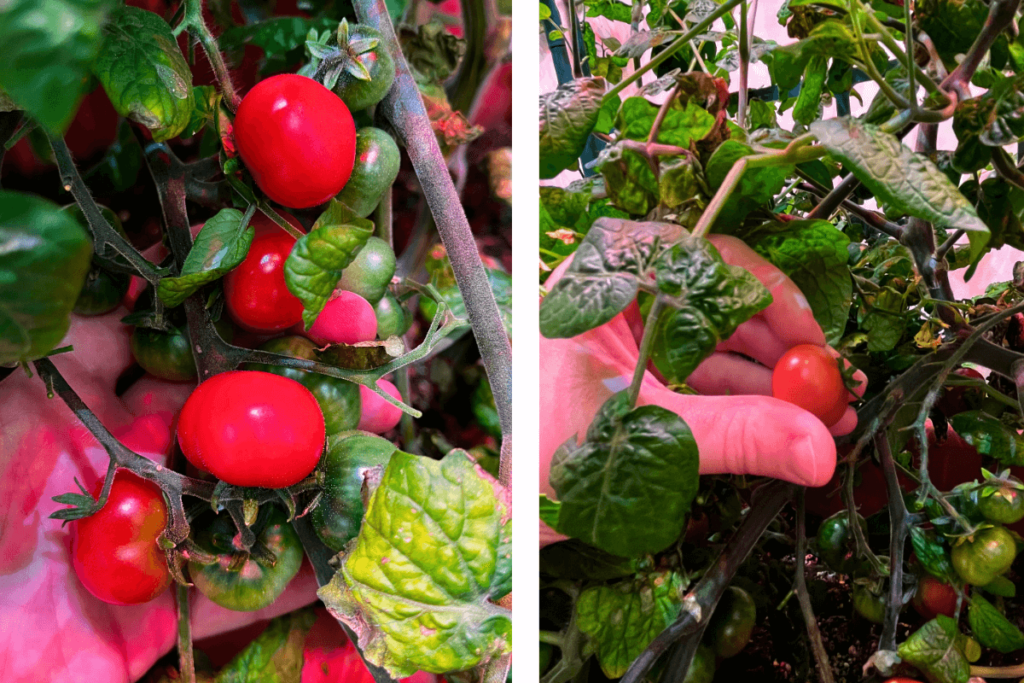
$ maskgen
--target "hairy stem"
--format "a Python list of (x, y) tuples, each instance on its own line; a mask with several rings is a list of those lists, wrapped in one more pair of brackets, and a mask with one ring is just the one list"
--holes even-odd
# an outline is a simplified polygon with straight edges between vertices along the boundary
[(230, 111), (235, 112), (241, 100), (233, 85), (232, 80), (216, 40), (205, 23), (202, 13), (203, 0), (185, 0), (185, 12), (182, 22), (174, 30), (175, 37), (186, 29), (192, 38), (196, 39), (202, 47), (213, 69), (219, 88)]
[(189, 599), (189, 586), (176, 584), (176, 595), (178, 630), (178, 638), (179, 664), (181, 679), (183, 683), (192, 683), (196, 682), (194, 655), (191, 633), (191, 621)]
[(797, 535), (795, 588), (801, 610), (816, 663), (821, 683), (834, 683), (835, 679), (830, 664), (829, 658), (812, 607), (806, 584), (806, 542), (805, 519), (805, 488), (801, 487), (797, 497), (796, 533)]
[(655, 329), (661, 313), (665, 306), (665, 302), (660, 295), (656, 295), (646, 320), (639, 351), (639, 356), (629, 389), (630, 405), (635, 407), (652, 349), (655, 336)]
[(904, 502), (887, 436), (883, 432), (875, 435), (875, 449), (879, 453), (886, 482), (890, 520), (890, 544), (889, 591), (883, 628), (879, 643), (879, 650), (896, 651), (897, 626), (902, 605), (903, 587), (903, 569), (904, 549), (909, 531), (907, 510)]

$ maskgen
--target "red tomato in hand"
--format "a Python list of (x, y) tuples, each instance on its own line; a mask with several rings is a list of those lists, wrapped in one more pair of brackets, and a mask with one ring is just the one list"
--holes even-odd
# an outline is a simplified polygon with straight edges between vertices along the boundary
[(298, 382), (275, 374), (256, 371), (233, 371), (217, 375), (199, 385), (186, 401), (180, 415), (178, 427), (178, 440), (184, 454), (192, 464), (233, 485), (272, 488), (283, 488), (299, 482), (314, 470), (323, 450), (326, 434), (324, 417), (312, 393)]
[(952, 586), (930, 575), (925, 575), (920, 581), (912, 601), (913, 606), (918, 613), (927, 620), (934, 619), (937, 615), (942, 614), (952, 618), (956, 610), (957, 598), (957, 592)]
[(293, 74), (283, 74), (261, 81), (242, 99), (234, 123), (234, 136), (239, 154), (260, 188), (274, 201), (291, 208), (307, 208), (326, 202), (340, 192), (350, 177), (355, 162), (356, 130), (350, 111), (339, 97), (313, 79)]
[(845, 413), (848, 402), (848, 394), (837, 361), (826, 348), (814, 345), (805, 344), (793, 347), (782, 356), (775, 367), (772, 379), (773, 396), (794, 404), (814, 414), (827, 426), (835, 425)]
[[(386, 433), (398, 425), (403, 411), (389, 403), (376, 393), (364, 386), (360, 385), (361, 415), (357, 429), (378, 434)], [(381, 379), (378, 383), (381, 388), (396, 399), (401, 400), (401, 394), (395, 385), (389, 381)]]
[[(224, 290), (227, 309), (233, 320), (245, 329), (255, 332), (280, 332), (302, 321), (303, 303), (288, 290), (284, 274), (284, 264), (297, 240), (283, 230), (262, 213), (256, 213), (251, 221), (256, 233), (247, 255), (243, 262), (224, 277)], [(287, 221), (298, 228), (298, 220), (288, 214), (282, 214)]]
[[(164, 553), (156, 541), (167, 525), (167, 508), (161, 491), (158, 486), (126, 470), (116, 472), (106, 505), (92, 516), (73, 522), (72, 563), (79, 580), (92, 595), (105, 602), (118, 605), (140, 604), (151, 601), (166, 590), (171, 580)], [(92, 495), (98, 500), (103, 483), (100, 479)]]
[(352, 344), (375, 340), (377, 333), (377, 319), (375, 309), (366, 299), (352, 292), (343, 290), (335, 293), (334, 297), (328, 301), (308, 332), (309, 337), (320, 344)]

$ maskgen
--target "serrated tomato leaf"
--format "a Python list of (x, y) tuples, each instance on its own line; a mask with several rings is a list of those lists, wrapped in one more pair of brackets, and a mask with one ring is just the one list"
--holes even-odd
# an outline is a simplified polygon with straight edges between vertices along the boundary
[(393, 677), (408, 676), (418, 670), (441, 673), (470, 670), (511, 651), (511, 614), (490, 602), (507, 592), (511, 582), (510, 505), (506, 492), (462, 451), (452, 450), (440, 461), (399, 451), (393, 454), (380, 482), (370, 497), (360, 534), (346, 549), (337, 575), (317, 593), (331, 612), (357, 632), (360, 646), (367, 660), (387, 669)]
[(968, 619), (974, 635), (984, 647), (991, 648), (1005, 654), (1012, 653), (1024, 647), (1024, 635), (1018, 627), (1013, 624), (988, 601), (975, 591), (971, 598), (971, 605), (968, 611)]
[(655, 637), (675, 620), (680, 610), (680, 591), (684, 584), (680, 576), (672, 571), (643, 576), (634, 581), (626, 581), (610, 586), (596, 586), (583, 590), (576, 604), (578, 628), (591, 639), (601, 668), (606, 676), (613, 679), (623, 676), (629, 666), (646, 648)]
[(926, 623), (898, 646), (898, 653), (901, 658), (919, 669), (934, 683), (967, 683), (970, 676), (969, 664), (956, 643), (959, 632), (956, 620), (944, 615), (940, 615), (934, 619)]
[(950, 419), (951, 426), (967, 443), (977, 449), (982, 455), (989, 456), (1006, 465), (1024, 466), (1024, 439), (1014, 430), (1009, 429), (1001, 421), (986, 414), (982, 411), (968, 411), (957, 414)]
[(81, 290), (91, 262), (92, 246), (88, 235), (71, 212), (62, 211), (54, 204), (39, 197), (8, 191), (0, 191), (0, 365), (37, 359), (54, 349), (69, 329), (71, 312)]
[[(735, 231), (750, 212), (771, 201), (782, 188), (787, 178), (795, 170), (793, 165), (746, 169), (738, 184), (726, 200), (712, 230), (716, 232), (729, 234)], [(737, 161), (755, 153), (750, 146), (735, 140), (726, 140), (715, 151), (705, 166), (705, 174), (708, 186), (713, 191), (717, 190)]]
[(559, 532), (577, 538), (615, 555), (633, 557), (662, 550), (678, 538), (698, 487), (698, 448), (690, 429), (680, 416), (659, 406), (644, 406), (630, 410), (627, 392), (619, 392), (606, 401), (588, 429), (586, 441), (576, 449), (561, 447), (553, 457), (550, 478), (560, 504), (557, 525)]
[(765, 286), (745, 268), (726, 264), (717, 250), (710, 242), (702, 238), (688, 236), (659, 254), (654, 264), (658, 289), (666, 296), (666, 303), (671, 307), (658, 319), (651, 359), (660, 372), (672, 382), (683, 382), (698, 365), (713, 352), (718, 343), (727, 339), (737, 327), (770, 304), (773, 298)]
[(236, 209), (223, 209), (204, 224), (197, 236), (194, 244), (183, 265), (181, 275), (160, 279), (157, 289), (158, 295), (165, 305), (171, 308), (181, 305), (186, 298), (203, 286), (220, 278), (244, 260), (255, 234), (254, 228), (250, 225), (242, 226), (244, 214)]
[(943, 537), (932, 531), (927, 531), (917, 526), (911, 526), (910, 535), (915, 555), (927, 572), (942, 581), (951, 582), (956, 576), (952, 565), (949, 547)]
[(117, 112), (147, 127), (157, 142), (173, 138), (181, 134), (189, 125), (195, 105), (191, 71), (179, 49), (169, 25), (157, 14), (136, 7), (126, 6), (115, 14), (104, 30), (104, 40), (92, 70), (100, 81)]
[(545, 179), (552, 178), (575, 164), (597, 122), (605, 90), (605, 80), (601, 78), (582, 78), (560, 85), (555, 91), (540, 96), (539, 119), (539, 140), (540, 178)]
[(301, 679), (304, 662), (303, 654), (306, 638), (316, 619), (316, 613), (310, 609), (304, 609), (273, 619), (262, 632), (216, 675), (215, 683), (220, 683), (297, 682)]
[(972, 259), (983, 253), (989, 237), (989, 229), (981, 220), (973, 207), (943, 172), (927, 157), (913, 152), (892, 135), (874, 126), (846, 118), (815, 122), (809, 127), (831, 156), (852, 172), (878, 200), (898, 210), (942, 227), (966, 230), (971, 241)]
[(678, 240), (686, 232), (680, 226), (668, 223), (630, 221), (616, 218), (604, 217), (596, 219), (577, 250), (573, 262), (542, 302), (539, 315), (541, 334), (549, 338), (566, 338), (575, 336), (606, 323), (625, 308), (638, 295), (638, 278), (647, 278), (651, 262), (661, 248)]
[(118, 4), (110, 0), (11, 0), (3, 5), (0, 27), (0, 43), (3, 47), (3, 58), (0, 62), (0, 86), (19, 107), (29, 112), (34, 119), (52, 132), (64, 133), (71, 121), (88, 84), (86, 77), (102, 42), (102, 27), (109, 12)]
[[(668, 109), (659, 129), (657, 142), (688, 148), (692, 142), (699, 141), (711, 132), (716, 122), (715, 117), (697, 103), (697, 98), (692, 98), (684, 105), (677, 99)], [(646, 142), (659, 112), (660, 107), (651, 103), (642, 97), (630, 97), (623, 102), (616, 121), (620, 134), (620, 138)]]
[(310, 328), (337, 286), (343, 271), (352, 261), (373, 233), (373, 222), (356, 216), (340, 202), (332, 200), (328, 208), (318, 219), (309, 233), (297, 241), (285, 263), (285, 279), (288, 290), (304, 303), (303, 320), (306, 329)]

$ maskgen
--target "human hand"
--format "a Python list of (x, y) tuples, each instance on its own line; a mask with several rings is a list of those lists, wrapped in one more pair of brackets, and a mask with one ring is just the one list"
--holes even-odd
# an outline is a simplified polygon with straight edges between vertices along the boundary
[[(772, 367), (789, 348), (801, 344), (825, 345), (825, 335), (815, 320), (805, 297), (789, 278), (735, 237), (711, 236), (711, 240), (726, 262), (746, 268), (771, 291), (774, 303), (742, 325), (686, 381), (702, 395), (684, 395), (671, 391), (649, 370), (645, 373), (637, 404), (659, 405), (680, 415), (690, 427), (700, 451), (700, 474), (749, 474), (783, 479), (806, 486), (822, 486), (831, 478), (837, 461), (833, 437), (851, 432), (856, 427), (856, 413), (851, 407), (830, 430), (812, 413), (771, 396)], [(603, 326), (569, 339), (545, 339), (540, 340), (540, 492), (555, 495), (548, 479), (552, 456), (558, 447), (572, 437), (581, 438), (600, 407), (611, 395), (628, 387), (639, 356), (638, 340), (644, 325), (635, 304)], [(542, 523), (541, 541), (544, 545), (561, 538)], [(553, 273), (547, 284), (550, 288), (569, 266), (569, 259)], [(860, 382), (867, 381), (862, 373), (855, 374)]]
[[(132, 606), (112, 606), (93, 597), (77, 579), (70, 562), (72, 522), (65, 526), (47, 516), (63, 507), (51, 500), (56, 495), (76, 491), (75, 476), (90, 491), (106, 470), (109, 456), (59, 398), (48, 400), (43, 382), (18, 370), (0, 383), (0, 564), (0, 680), (11, 683), (47, 681), (52, 683), (83, 680), (122, 683), (136, 680), (175, 645), (177, 624), (173, 587), (151, 603)], [(122, 307), (106, 316), (75, 319), (62, 345), (73, 344), (74, 352), (53, 357), (54, 365), (108, 429), (131, 449), (164, 464), (174, 442), (173, 421), (194, 384), (166, 382), (147, 375), (120, 397), (114, 395), (115, 380), (131, 362), (128, 327), (118, 322), (127, 312)], [(193, 637), (198, 639), (293, 610), (316, 599), (316, 580), (306, 562), (285, 593), (271, 607), (257, 612), (234, 612), (215, 605), (196, 591), (191, 591)]]

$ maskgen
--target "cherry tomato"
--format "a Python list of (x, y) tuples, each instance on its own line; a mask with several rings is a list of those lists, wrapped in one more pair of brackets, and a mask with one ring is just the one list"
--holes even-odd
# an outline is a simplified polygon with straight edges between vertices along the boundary
[(983, 529), (975, 533), (972, 540), (967, 540), (952, 548), (952, 563), (958, 574), (966, 583), (977, 586), (984, 586), (1009, 569), (1016, 555), (1016, 543), (1011, 533), (1001, 526)]
[(871, 589), (866, 586), (855, 584), (853, 591), (853, 606), (857, 613), (869, 621), (876, 624), (880, 624), (884, 622), (885, 611), (886, 607), (886, 596), (874, 593)]
[[(842, 570), (845, 558), (852, 544), (854, 538), (850, 528), (848, 511), (843, 510), (824, 520), (819, 527), (817, 537), (817, 545), (820, 556), (830, 567), (838, 571)], [(857, 519), (866, 536), (867, 530), (866, 520), (858, 514)]]
[(195, 541), (201, 550), (216, 556), (216, 562), (206, 565), (193, 560), (188, 563), (190, 577), (198, 590), (216, 604), (235, 611), (255, 611), (269, 606), (280, 596), (300, 569), (304, 555), (300, 539), (287, 519), (287, 514), (276, 505), (268, 504), (261, 507), (253, 527), (258, 543), (273, 554), (274, 558), (248, 554), (233, 544), (238, 530), (228, 514), (215, 515), (210, 513), (196, 522)]
[(337, 198), (360, 217), (367, 217), (374, 211), (385, 191), (389, 191), (397, 176), (400, 169), (401, 161), (399, 149), (393, 138), (382, 129), (371, 127), (363, 127), (357, 131), (355, 164), (350, 179)]
[(280, 488), (294, 485), (312, 472), (320, 458), (325, 443), (325, 421), (315, 397), (309, 390), (294, 380), (270, 373), (254, 371), (233, 371), (217, 375), (203, 382), (187, 399), (181, 411), (178, 427), (178, 440), (184, 454), (193, 465), (230, 484), (255, 487)]
[(403, 336), (412, 324), (412, 316), (404, 306), (390, 292), (386, 292), (384, 296), (379, 300), (374, 308), (377, 320), (377, 334), (380, 339), (386, 339), (392, 336)]
[(309, 208), (328, 201), (341, 191), (350, 177), (355, 159), (356, 131), (349, 109), (339, 97), (313, 79), (293, 74), (282, 74), (261, 81), (241, 100), (234, 123), (234, 136), (239, 154), (260, 188), (272, 200), (290, 208)]
[[(401, 419), (402, 411), (386, 401), (376, 393), (360, 384), (360, 397), (362, 408), (361, 416), (358, 426), (359, 430), (380, 434), (386, 433), (398, 425)], [(395, 385), (389, 381), (381, 379), (378, 385), (394, 398), (401, 400), (401, 394)]]
[(374, 340), (377, 335), (377, 319), (372, 305), (360, 295), (347, 291), (338, 290), (326, 304), (308, 331), (309, 337), (321, 345), (334, 344), (353, 344)]
[[(313, 393), (324, 415), (327, 436), (340, 432), (354, 429), (359, 423), (361, 411), (359, 385), (345, 380), (311, 372), (271, 365), (249, 364), (244, 369), (273, 373), (299, 382)], [(312, 360), (316, 358), (316, 345), (311, 341), (303, 337), (295, 335), (271, 340), (262, 345), (260, 349), (293, 357)]]
[[(224, 288), (226, 307), (233, 320), (245, 329), (255, 332), (278, 332), (302, 322), (303, 303), (288, 290), (284, 275), (284, 264), (296, 242), (295, 238), (285, 232), (262, 213), (256, 213), (250, 222), (255, 227), (255, 236), (244, 261), (224, 277)], [(298, 220), (287, 214), (282, 215), (292, 225), (299, 227)]]
[(197, 378), (197, 372), (189, 338), (185, 332), (177, 329), (170, 333), (136, 326), (130, 338), (130, 347), (136, 360), (142, 368), (154, 376), (172, 381), (187, 381)]
[[(141, 604), (152, 600), (165, 591), (171, 582), (164, 551), (156, 542), (168, 523), (167, 509), (160, 487), (126, 470), (118, 470), (115, 476), (106, 504), (96, 513), (73, 523), (72, 564), (79, 579), (92, 595), (105, 602), (120, 605)], [(101, 479), (94, 488), (93, 497), (98, 500), (103, 483)]]
[(726, 659), (736, 655), (749, 643), (756, 618), (756, 607), (752, 598), (745, 590), (735, 586), (730, 586), (723, 595), (708, 625), (706, 637), (710, 646), (714, 651), (718, 658)]
[(351, 264), (344, 269), (339, 284), (340, 289), (357, 293), (372, 304), (377, 303), (386, 292), (396, 270), (396, 258), (393, 250), (382, 238), (370, 237), (367, 242), (360, 250)]
[[(349, 51), (349, 57), (362, 63), (370, 77), (368, 80), (360, 78), (347, 70), (343, 70), (333, 90), (352, 111), (363, 109), (379, 102), (389, 91), (395, 76), (395, 64), (384, 43), (382, 35), (374, 28), (361, 24), (348, 24), (348, 40), (346, 45), (339, 45), (341, 49)], [(375, 40), (375, 46), (364, 52), (359, 53), (352, 49), (361, 44), (365, 45)]]
[(886, 679), (885, 683), (922, 683), (916, 679), (913, 679), (905, 677), (898, 677), (894, 678)]
[(955, 612), (958, 596), (954, 587), (930, 575), (925, 575), (920, 580), (912, 602), (915, 609), (926, 620), (934, 619), (939, 613), (952, 618)]
[(310, 514), (314, 529), (325, 545), (339, 553), (359, 532), (364, 511), (361, 493), (364, 474), (374, 466), (386, 466), (397, 447), (384, 438), (369, 433), (353, 431), (339, 434), (330, 438), (322, 463), (325, 479), (323, 495), (319, 504)]
[(983, 487), (979, 494), (978, 509), (985, 518), (993, 522), (1005, 524), (1012, 524), (1024, 519), (1024, 492), (1012, 486), (990, 486)]
[(715, 675), (716, 665), (714, 651), (706, 645), (700, 644), (695, 652), (689, 668), (685, 677), (682, 683), (712, 683)]
[(82, 288), (74, 305), (74, 313), (85, 316), (103, 315), (112, 311), (119, 306), (128, 289), (130, 281), (130, 276), (118, 273), (110, 273), (93, 262), (86, 277)]
[(816, 415), (827, 427), (836, 424), (845, 413), (848, 402), (848, 394), (837, 361), (826, 348), (805, 343), (789, 349), (776, 364), (772, 378), (773, 396), (794, 404)]
[(550, 665), (553, 654), (554, 646), (549, 643), (543, 642), (539, 642), (539, 674), (543, 675)]

